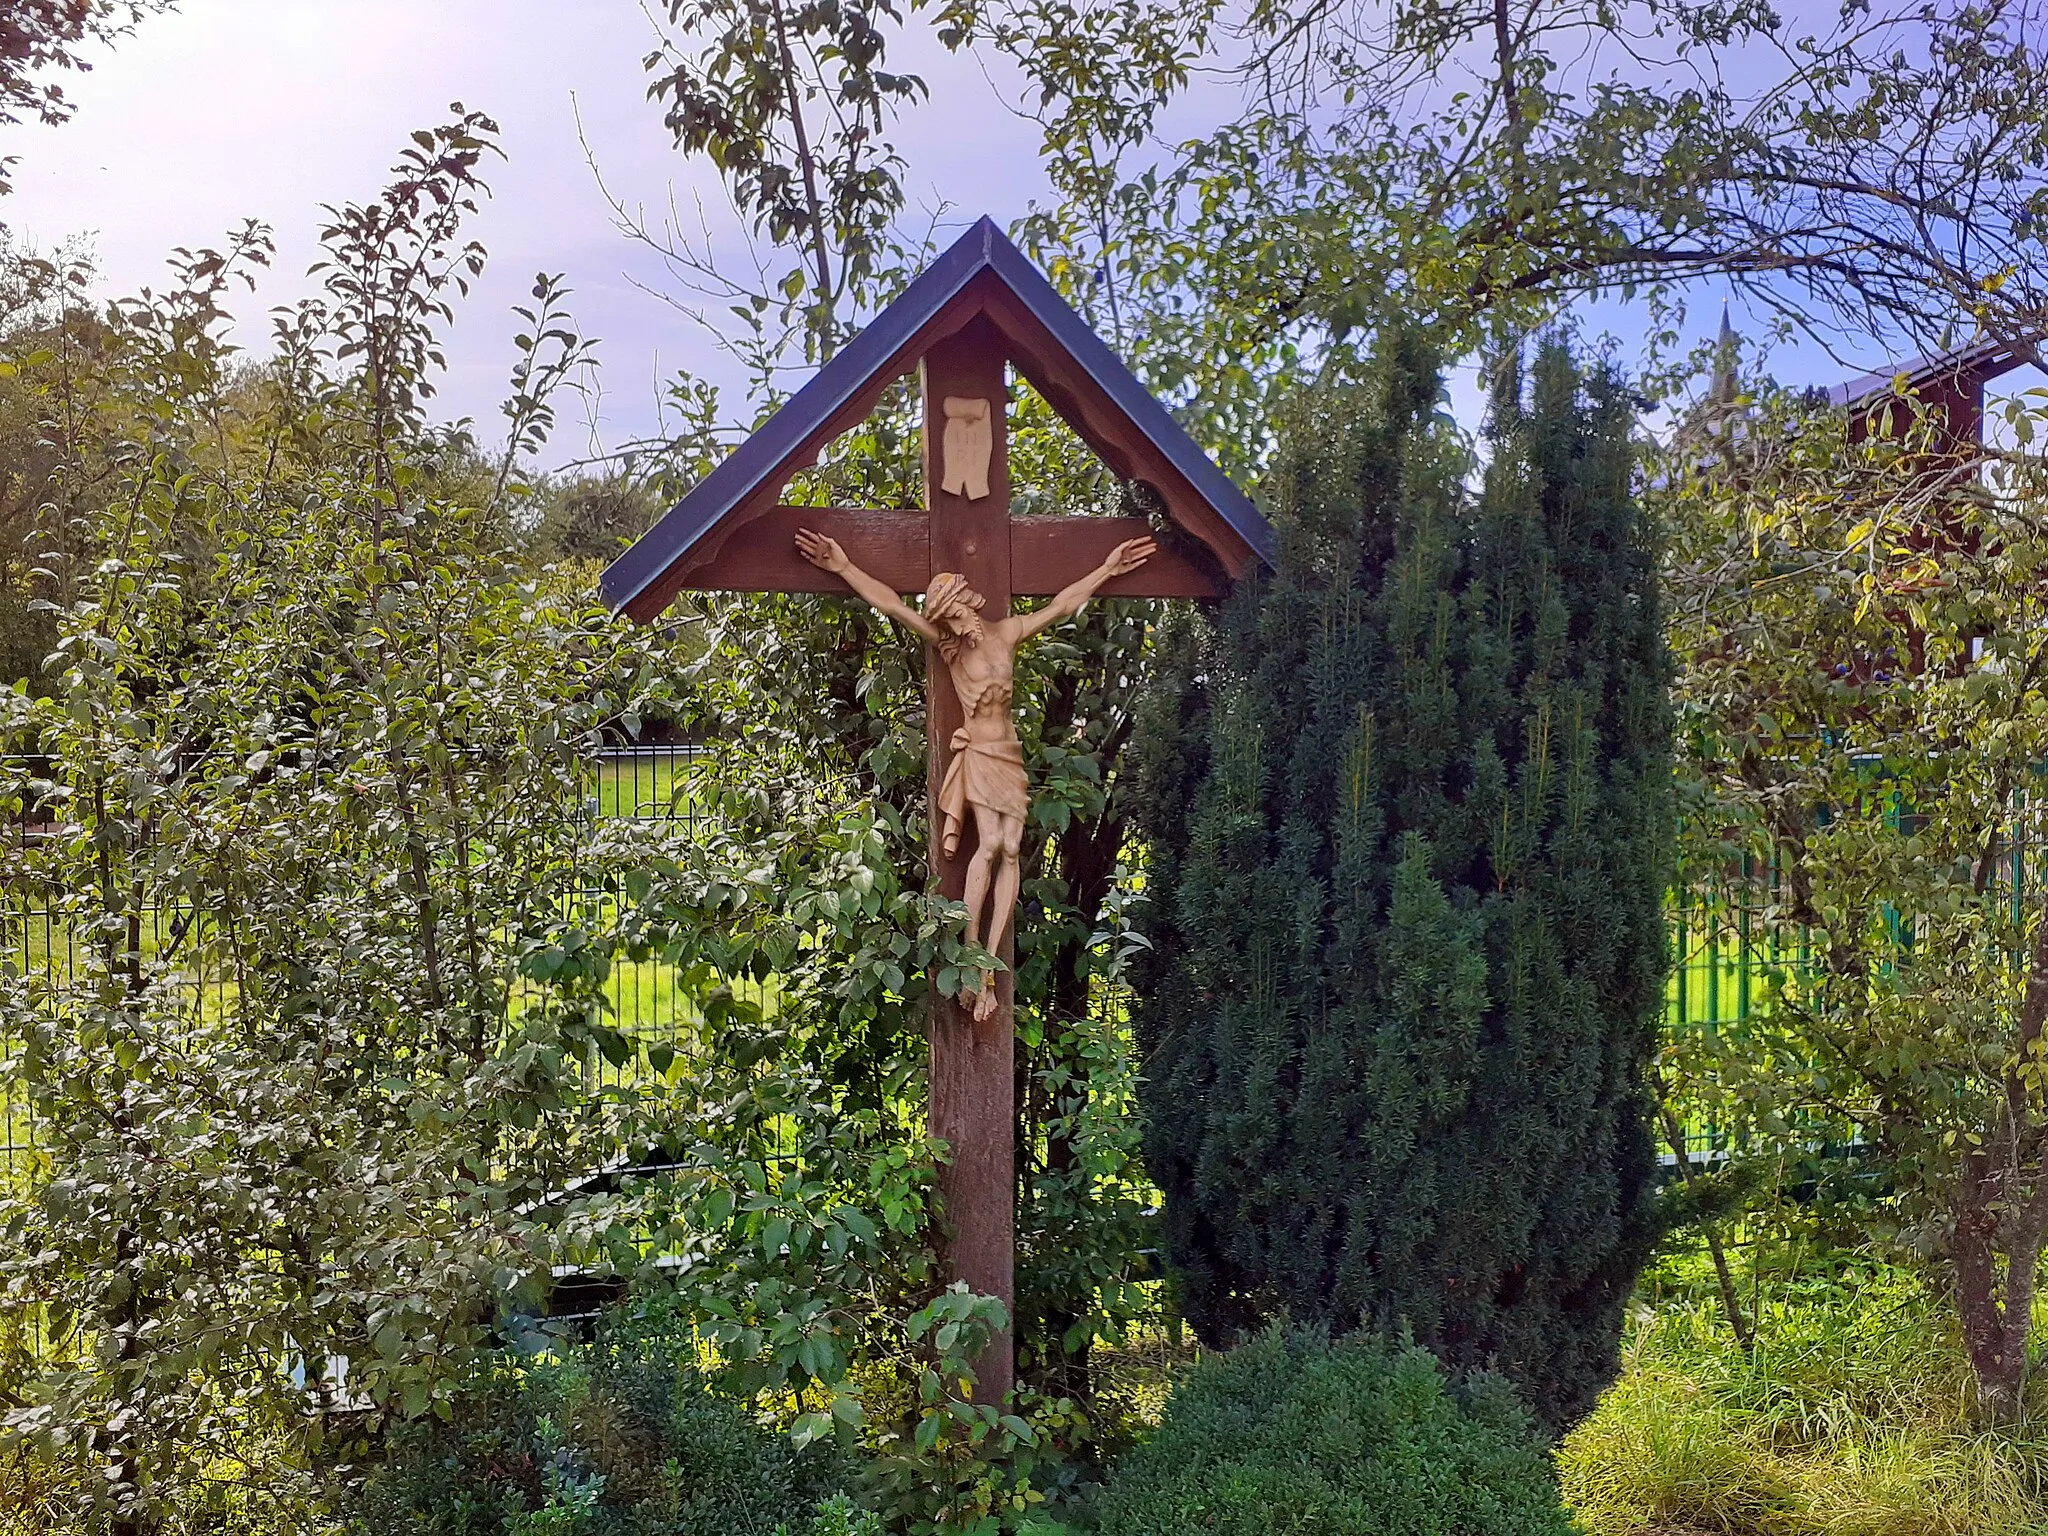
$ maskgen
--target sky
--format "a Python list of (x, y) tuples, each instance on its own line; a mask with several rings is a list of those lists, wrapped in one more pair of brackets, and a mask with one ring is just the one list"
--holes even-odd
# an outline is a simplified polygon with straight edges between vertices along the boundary
[[(566, 274), (578, 328), (599, 340), (602, 394), (588, 406), (564, 401), (556, 437), (542, 460), (555, 465), (659, 429), (662, 385), (681, 369), (734, 387), (740, 373), (675, 301), (690, 298), (660, 259), (622, 234), (597, 180), (658, 226), (671, 208), (709, 221), (718, 258), (746, 264), (746, 249), (711, 168), (678, 154), (647, 91), (642, 61), (659, 34), (642, 0), (184, 0), (178, 12), (150, 18), (85, 74), (62, 81), (78, 112), (61, 128), (26, 125), (0, 133), (0, 152), (17, 156), (13, 194), (0, 200), (0, 220), (33, 247), (88, 239), (109, 297), (160, 283), (172, 248), (214, 245), (251, 216), (273, 226), (279, 255), (255, 295), (236, 298), (241, 343), (262, 347), (267, 309), (311, 292), (322, 206), (371, 199), (412, 129), (446, 121), (451, 101), (487, 112), (500, 123), (507, 160), (488, 169), (493, 194), (470, 228), (491, 254), (484, 277), (450, 331), (437, 415), (473, 418), (484, 441), (498, 441), (516, 319), (537, 271)], [(931, 98), (903, 115), (892, 135), (909, 162), (912, 206), (941, 211), (940, 239), (986, 213), (1005, 226), (1048, 190), (1037, 160), (1038, 129), (1007, 108), (1016, 84), (979, 60), (946, 54), (922, 28), (895, 62), (925, 78)], [(1832, 384), (1850, 373), (1814, 349), (1793, 348), (1771, 359), (1786, 382)], [(1707, 336), (1719, 318), (1718, 295), (1703, 289), (1691, 295), (1691, 326)], [(1587, 315), (1589, 329), (1627, 337), (1636, 317), (1612, 305)], [(1476, 420), (1480, 391), (1470, 371), (1451, 380), (1453, 410)], [(1186, 101), (1191, 115), (1223, 103)]]
[[(316, 257), (322, 206), (371, 199), (413, 128), (446, 122), (451, 101), (489, 113), (499, 123), (507, 159), (486, 172), (493, 194), (470, 228), (490, 253), (485, 275), (451, 331), (437, 414), (474, 417), (484, 438), (495, 438), (513, 354), (514, 305), (526, 302), (536, 272), (566, 273), (580, 330), (600, 340), (599, 436), (612, 443), (655, 428), (662, 382), (681, 369), (737, 384), (738, 373), (697, 323), (663, 297), (688, 299), (660, 259), (620, 234), (589, 159), (619, 199), (659, 224), (672, 204), (694, 223), (702, 207), (722, 258), (746, 259), (726, 200), (709, 168), (676, 152), (641, 64), (658, 34), (638, 0), (184, 0), (179, 12), (151, 18), (86, 74), (61, 80), (78, 111), (60, 128), (26, 125), (0, 134), (0, 152), (17, 156), (13, 193), (0, 200), (0, 221), (37, 249), (87, 236), (109, 297), (162, 283), (168, 251), (214, 245), (251, 216), (274, 227), (278, 257), (253, 298), (236, 299), (238, 341), (261, 346), (268, 308), (317, 290), (304, 271)], [(940, 237), (986, 213), (1005, 225), (1045, 190), (1036, 160), (1037, 128), (1010, 113), (981, 69), (927, 43), (902, 55), (902, 66), (927, 76), (932, 98), (904, 115), (896, 136), (911, 162), (913, 206), (947, 211)], [(590, 433), (578, 406), (566, 405), (551, 459), (587, 450)]]

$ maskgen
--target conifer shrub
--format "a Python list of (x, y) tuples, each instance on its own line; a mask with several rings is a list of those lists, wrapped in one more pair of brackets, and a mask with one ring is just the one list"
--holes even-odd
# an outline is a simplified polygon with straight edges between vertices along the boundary
[(1226, 1354), (1207, 1358), (1169, 1401), (1159, 1431), (1123, 1459), (1096, 1506), (1100, 1536), (1178, 1536), (1189, 1531), (1238, 1536), (1563, 1536), (1575, 1529), (1559, 1503), (1554, 1476), (1530, 1416), (1507, 1385), (1481, 1377), (1455, 1395), (1428, 1351), (1359, 1331), (1332, 1344), (1320, 1334), (1275, 1328)]
[(1436, 415), (1440, 382), (1430, 359), (1397, 348), (1372, 384), (1313, 396), (1288, 424), (1264, 497), (1280, 538), (1275, 570), (1162, 642), (1163, 676), (1140, 727), (1141, 820), (1152, 852), (1138, 987), (1147, 1165), (1164, 1191), (1168, 1245), (1188, 1321), (1215, 1348), (1283, 1313), (1302, 1323), (1409, 1332), (1458, 1373), (1499, 1370), (1553, 1426), (1583, 1414), (1615, 1371), (1624, 1304), (1658, 1233), (1644, 1075), (1662, 1002), (1671, 809), (1670, 719), (1653, 539), (1632, 487), (1636, 458), (1626, 392), (1552, 346), (1495, 398), (1483, 490), (1470, 490), (1471, 455)]
[(755, 1536), (879, 1536), (881, 1526), (841, 1491), (850, 1469), (829, 1441), (799, 1448), (789, 1436), (753, 1422), (740, 1406), (707, 1392), (692, 1372), (653, 1352), (601, 1348), (552, 1361), (501, 1357), (482, 1365), (448, 1422), (421, 1419), (393, 1430), (384, 1463), (371, 1473), (353, 1503), (353, 1536)]

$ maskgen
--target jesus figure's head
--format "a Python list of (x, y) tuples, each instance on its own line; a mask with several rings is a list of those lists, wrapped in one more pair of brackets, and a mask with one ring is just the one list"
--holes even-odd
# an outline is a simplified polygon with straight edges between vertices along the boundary
[(924, 606), (924, 618), (944, 631), (946, 637), (940, 641), (941, 654), (950, 662), (961, 647), (978, 645), (982, 637), (983, 627), (979, 614), (986, 600), (971, 588), (962, 574), (951, 572), (941, 572), (933, 576), (927, 590)]

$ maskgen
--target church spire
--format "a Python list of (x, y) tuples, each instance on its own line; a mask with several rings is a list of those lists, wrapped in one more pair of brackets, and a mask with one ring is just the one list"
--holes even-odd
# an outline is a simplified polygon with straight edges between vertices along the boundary
[(1728, 302), (1724, 300), (1706, 395), (1687, 410), (1677, 427), (1674, 442), (1685, 450), (1687, 456), (1697, 467), (1732, 463), (1740, 454), (1750, 428), (1740, 380), (1740, 338), (1733, 325)]
[(1714, 372), (1709, 398), (1715, 406), (1725, 409), (1733, 406), (1739, 395), (1738, 369), (1739, 355), (1738, 337), (1732, 326), (1728, 302), (1725, 297), (1716, 346)]

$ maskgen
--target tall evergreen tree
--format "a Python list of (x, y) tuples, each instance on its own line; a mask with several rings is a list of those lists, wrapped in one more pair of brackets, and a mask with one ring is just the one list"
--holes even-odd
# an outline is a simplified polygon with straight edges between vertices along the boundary
[(1624, 1302), (1657, 1232), (1645, 1082), (1666, 965), (1662, 914), (1670, 847), (1670, 726), (1652, 532), (1633, 493), (1632, 417), (1622, 390), (1551, 345), (1495, 398), (1483, 491), (1468, 490), (1469, 457), (1438, 418), (1435, 361), (1397, 343), (1371, 385), (1310, 398), (1288, 425), (1266, 497), (1282, 539), (1275, 573), (1174, 635), (1143, 732), (1143, 814), (1153, 858), (1142, 1012), (1148, 1164), (1165, 1191), (1170, 1246), (1189, 1320), (1214, 1344), (1278, 1312), (1334, 1327), (1408, 1328), (1452, 1367), (1501, 1369), (1553, 1424), (1581, 1414), (1614, 1370)]

